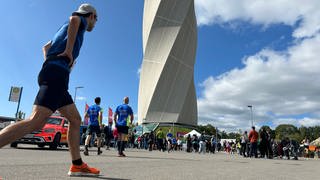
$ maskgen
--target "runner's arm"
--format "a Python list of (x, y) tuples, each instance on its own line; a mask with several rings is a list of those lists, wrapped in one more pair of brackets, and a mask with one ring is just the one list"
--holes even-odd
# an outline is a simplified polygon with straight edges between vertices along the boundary
[(70, 19), (67, 34), (68, 34), (67, 45), (66, 43), (66, 48), (63, 53), (62, 53), (57, 56), (65, 56), (69, 58), (71, 62), (70, 63), (69, 65), (72, 65), (74, 60), (73, 57), (72, 53), (73, 51), (74, 45), (78, 31), (81, 21), (80, 17), (76, 16), (71, 16)]
[(44, 58), (45, 61), (46, 59), (47, 53), (48, 51), (51, 47), (52, 42), (50, 41), (44, 45), (42, 49)]
[(114, 122), (116, 125), (117, 117), (117, 113), (115, 113), (114, 116)]
[(99, 111), (99, 116), (98, 121), (100, 126), (102, 126), (102, 124), (103, 112), (101, 111)]
[(131, 125), (132, 123), (134, 119), (134, 118), (133, 114), (130, 114), (130, 117)]

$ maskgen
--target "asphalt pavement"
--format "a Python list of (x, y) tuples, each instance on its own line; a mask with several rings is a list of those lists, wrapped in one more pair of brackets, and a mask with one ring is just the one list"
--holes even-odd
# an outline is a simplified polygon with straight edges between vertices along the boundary
[(117, 152), (113, 149), (104, 151), (99, 157), (96, 153), (96, 148), (91, 148), (89, 152), (90, 156), (83, 156), (83, 160), (91, 166), (100, 168), (101, 172), (100, 176), (95, 178), (87, 177), (69, 177), (67, 173), (70, 166), (70, 160), (69, 153), (67, 149), (50, 150), (46, 148), (41, 148), (31, 145), (19, 145), (17, 149), (11, 148), (8, 145), (0, 150), (0, 180), (10, 180), (59, 179), (104, 179), (127, 180), (131, 179), (140, 180), (212, 180), (240, 180), (285, 180), (320, 179), (319, 169), (320, 163), (320, 159), (308, 159), (300, 158), (299, 160), (257, 159), (244, 158), (237, 155), (231, 155), (221, 152), (214, 154), (204, 154), (180, 152), (171, 152), (171, 153), (155, 151), (150, 152), (145, 150), (131, 149), (126, 150), (127, 157), (117, 157)]

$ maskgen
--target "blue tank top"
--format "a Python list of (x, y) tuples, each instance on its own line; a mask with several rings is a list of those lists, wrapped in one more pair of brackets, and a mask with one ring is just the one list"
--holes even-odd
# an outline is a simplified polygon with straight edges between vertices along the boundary
[[(66, 47), (68, 37), (67, 33), (69, 24), (69, 20), (61, 26), (54, 36), (51, 42), (51, 46), (47, 53), (47, 58), (51, 56), (55, 56), (59, 54), (63, 53)], [(87, 23), (85, 18), (81, 16), (79, 16), (81, 20), (77, 35), (75, 41), (73, 50), (72, 54), (74, 59), (78, 57), (83, 41), (84, 34), (86, 30), (87, 26)], [(51, 61), (50, 63), (56, 64), (63, 67), (67, 69), (69, 69), (68, 64), (62, 61)]]

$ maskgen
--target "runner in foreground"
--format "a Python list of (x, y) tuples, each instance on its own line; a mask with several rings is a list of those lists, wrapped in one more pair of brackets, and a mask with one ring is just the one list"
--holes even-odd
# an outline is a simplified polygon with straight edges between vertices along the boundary
[(0, 148), (22, 137), (26, 134), (42, 128), (45, 124), (48, 117), (57, 110), (69, 120), (68, 139), (69, 150), (71, 155), (72, 163), (68, 175), (72, 176), (93, 175), (99, 175), (100, 171), (95, 168), (91, 168), (85, 163), (81, 159), (79, 146), (81, 117), (68, 91), (69, 77), (70, 72), (75, 60), (78, 56), (82, 44), (85, 31), (92, 31), (97, 20), (97, 13), (94, 7), (89, 4), (82, 4), (70, 17), (68, 22), (62, 25), (51, 41), (50, 41), (43, 47), (44, 61), (43, 65), (38, 77), (39, 90), (35, 100), (32, 113), (29, 118), (11, 125), (0, 131)]

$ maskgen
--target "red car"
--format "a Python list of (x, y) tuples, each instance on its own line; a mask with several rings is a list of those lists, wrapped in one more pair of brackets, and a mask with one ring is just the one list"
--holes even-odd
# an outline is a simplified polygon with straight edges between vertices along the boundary
[(37, 144), (39, 148), (40, 147), (45, 147), (43, 146), (49, 145), (50, 150), (51, 149), (56, 149), (60, 145), (68, 145), (67, 142), (67, 138), (68, 122), (66, 118), (65, 117), (57, 116), (50, 116), (47, 120), (47, 122), (44, 127), (40, 130), (30, 133), (12, 143), (11, 142), (11, 147), (17, 147), (18, 144)]

